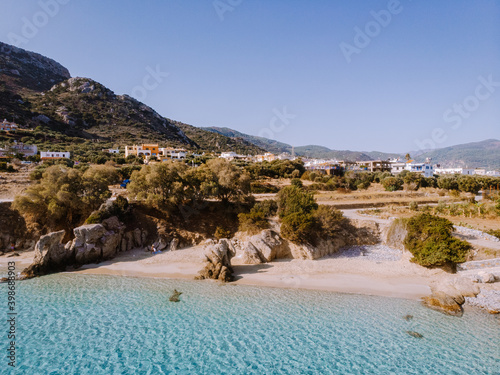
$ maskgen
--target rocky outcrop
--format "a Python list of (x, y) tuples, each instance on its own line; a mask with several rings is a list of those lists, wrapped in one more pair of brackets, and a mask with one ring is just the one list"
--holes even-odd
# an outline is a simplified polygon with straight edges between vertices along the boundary
[(449, 315), (460, 316), (464, 313), (461, 307), (466, 300), (466, 296), (473, 298), (480, 293), (480, 288), (469, 279), (462, 277), (455, 277), (441, 282), (432, 286), (432, 295), (423, 298), (423, 304), (428, 307), (440, 311)]
[(19, 77), (20, 84), (24, 87), (41, 92), (50, 89), (53, 85), (66, 79), (70, 78), (70, 74), (68, 70), (60, 64), (53, 60), (42, 55), (0, 42), (0, 73), (10, 76)]
[(33, 250), (36, 243), (32, 237), (38, 231), (31, 227), (28, 228), (24, 218), (20, 215), (18, 211), (11, 209), (11, 202), (0, 202), (0, 254), (3, 252), (10, 252), (13, 245), (15, 251)]
[(268, 262), (270, 262), (275, 259), (286, 258), (291, 258), (292, 256), (287, 241), (283, 240), (278, 233), (272, 230), (265, 230), (260, 233), (251, 237), (243, 244), (241, 253), (240, 255), (244, 264), (258, 264)]
[(424, 306), (428, 307), (435, 310), (442, 312), (448, 315), (457, 316), (463, 316), (463, 311), (460, 304), (451, 296), (441, 291), (436, 291), (431, 296), (427, 296), (423, 298), (423, 302)]
[(233, 258), (235, 254), (234, 249), (231, 244), (227, 239), (222, 239), (217, 243), (208, 243), (204, 250), (205, 266), (199, 273), (199, 275), (195, 278), (199, 280), (204, 279), (213, 279), (225, 282), (229, 282), (233, 280), (233, 270), (231, 264), (231, 258)]
[(406, 237), (408, 232), (404, 223), (403, 219), (394, 219), (391, 223), (386, 229), (382, 231), (382, 241), (388, 246), (402, 251), (406, 250), (404, 245), (404, 241)]
[(99, 224), (89, 224), (78, 227), (73, 230), (74, 235), (74, 239), (66, 243), (65, 245), (61, 243), (65, 233), (64, 231), (54, 232), (41, 237), (35, 247), (35, 257), (32, 265), (22, 272), (28, 277), (39, 276), (50, 273), (62, 271), (71, 266), (78, 267), (85, 264), (95, 263), (114, 258), (118, 252), (127, 250), (145, 245), (145, 240), (147, 236), (146, 232), (139, 229), (133, 231), (125, 232), (125, 228), (116, 217), (112, 217)]
[(46, 274), (54, 272), (63, 271), (68, 263), (72, 261), (72, 254), (67, 251), (62, 243), (65, 233), (64, 229), (63, 231), (53, 232), (41, 237), (35, 246), (34, 262), (26, 269), (22, 272), (27, 277), (34, 277), (34, 276)]

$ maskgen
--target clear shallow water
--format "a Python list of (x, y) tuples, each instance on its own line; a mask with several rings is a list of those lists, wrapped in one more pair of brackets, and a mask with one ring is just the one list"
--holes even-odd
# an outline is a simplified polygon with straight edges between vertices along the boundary
[[(421, 307), (419, 302), (388, 298), (319, 292), (221, 285), (204, 282), (60, 274), (18, 283), (18, 369), (9, 372), (5, 363), (0, 364), (0, 373), (39, 374), (191, 374), (195, 373), (214, 374), (224, 373), (293, 374), (500, 374), (500, 318), (476, 311), (468, 311), (463, 318), (453, 318)], [(169, 302), (168, 298), (174, 288), (183, 292), (180, 303)], [(424, 334), (424, 339), (417, 339), (406, 334), (407, 329)], [(415, 316), (409, 323), (402, 318), (408, 313)], [(6, 339), (2, 337), (3, 348)]]

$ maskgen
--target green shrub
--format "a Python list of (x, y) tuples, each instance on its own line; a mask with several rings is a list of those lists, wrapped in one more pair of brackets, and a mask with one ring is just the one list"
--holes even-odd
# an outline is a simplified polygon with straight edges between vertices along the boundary
[(101, 223), (105, 220), (113, 216), (117, 216), (119, 220), (124, 221), (126, 217), (129, 212), (129, 204), (127, 199), (119, 195), (115, 200), (101, 208), (97, 211), (92, 212), (91, 214), (85, 221), (86, 224), (92, 224)]
[(317, 210), (313, 210), (313, 218), (315, 223), (316, 229), (315, 234), (319, 237), (323, 238), (334, 237), (341, 228), (343, 223), (345, 219), (341, 211), (331, 206), (324, 205), (320, 205)]
[(303, 185), (302, 181), (298, 178), (293, 178), (291, 181), (291, 185), (294, 186), (299, 187), (297, 188), (302, 188), (303, 186)]
[(422, 266), (429, 267), (455, 266), (456, 263), (465, 262), (467, 254), (471, 247), (467, 242), (452, 237), (453, 225), (449, 220), (428, 214), (428, 212), (415, 216), (407, 220), (406, 225), (408, 232), (404, 241), (405, 246), (413, 255), (412, 261)]
[(294, 213), (298, 213), (309, 214), (313, 210), (318, 207), (316, 203), (312, 194), (304, 191), (295, 186), (287, 186), (280, 191), (278, 195), (278, 213), (279, 217), (283, 219), (286, 216)]
[(419, 207), (418, 203), (416, 201), (412, 201), (409, 205), (409, 209), (412, 211), (418, 211)]
[(500, 230), (496, 229), (498, 230), (488, 230), (487, 233), (500, 239)]
[(401, 190), (403, 186), (404, 181), (402, 179), (395, 177), (388, 177), (383, 180), (382, 183), (386, 191), (394, 191)]
[(217, 226), (217, 227), (214, 234), (214, 238), (218, 240), (225, 238), (231, 238), (231, 233), (230, 231), (223, 228), (224, 227)]
[(300, 212), (295, 212), (287, 215), (283, 217), (282, 221), (281, 230), (281, 235), (285, 238), (295, 243), (299, 243), (299, 244), (311, 242), (312, 238), (312, 231), (314, 224), (313, 218), (311, 214), (307, 214)]
[(270, 227), (268, 217), (272, 216), (276, 214), (277, 206), (276, 202), (273, 200), (266, 200), (256, 203), (249, 213), (242, 213), (238, 214), (239, 224), (239, 231), (241, 231), (253, 234), (257, 233), (261, 231)]
[(257, 194), (272, 193), (276, 193), (280, 190), (277, 187), (271, 184), (260, 183), (256, 182), (251, 182), (250, 187), (251, 194), (252, 193)]

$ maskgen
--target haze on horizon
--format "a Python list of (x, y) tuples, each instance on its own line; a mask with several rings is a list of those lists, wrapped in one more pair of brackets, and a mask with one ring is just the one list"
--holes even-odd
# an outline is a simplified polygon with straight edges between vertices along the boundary
[(139, 4), (131, 0), (123, 0), (119, 4), (99, 1), (55, 0), (4, 0), (0, 5), (0, 40), (54, 59), (69, 69), (72, 75), (92, 78), (119, 94), (126, 93), (148, 104), (164, 116), (193, 125), (228, 127), (248, 134), (265, 136), (297, 146), (315, 144), (337, 149), (396, 152), (406, 152), (422, 148), (442, 147), (500, 137), (500, 0), (458, 1), (447, 0), (432, 4), (407, 0), (388, 0), (359, 3), (319, 0), (312, 4), (304, 1), (224, 0), (193, 1), (188, 4), (181, 0), (153, 1)]

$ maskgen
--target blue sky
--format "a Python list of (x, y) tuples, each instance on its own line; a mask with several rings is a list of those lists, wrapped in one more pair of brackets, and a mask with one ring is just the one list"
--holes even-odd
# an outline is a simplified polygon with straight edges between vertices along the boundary
[(72, 75), (93, 78), (119, 94), (133, 94), (164, 116), (197, 126), (224, 126), (255, 135), (263, 135), (294, 145), (319, 144), (335, 149), (406, 152), (422, 148), (434, 148), (500, 137), (500, 0), (444, 0), (437, 2), (402, 0), (356, 2), (335, 0), (158, 0), (154, 1), (48, 0), (3, 0), (0, 4), (0, 40), (7, 43), (17, 42), (20, 47), (51, 57), (68, 68)]

